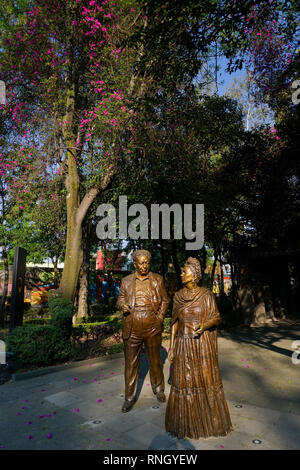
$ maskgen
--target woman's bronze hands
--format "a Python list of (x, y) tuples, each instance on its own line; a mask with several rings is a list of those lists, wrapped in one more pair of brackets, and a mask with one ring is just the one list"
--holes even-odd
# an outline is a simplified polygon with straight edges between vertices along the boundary
[(207, 329), (205, 324), (203, 323), (199, 323), (195, 328), (195, 333), (196, 335), (200, 335)]

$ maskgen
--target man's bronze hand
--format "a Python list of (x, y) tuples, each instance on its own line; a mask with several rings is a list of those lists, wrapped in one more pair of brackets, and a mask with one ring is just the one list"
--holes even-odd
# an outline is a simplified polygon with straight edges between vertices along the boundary
[(172, 348), (170, 348), (168, 354), (168, 358), (169, 362), (173, 362), (174, 358), (174, 349)]

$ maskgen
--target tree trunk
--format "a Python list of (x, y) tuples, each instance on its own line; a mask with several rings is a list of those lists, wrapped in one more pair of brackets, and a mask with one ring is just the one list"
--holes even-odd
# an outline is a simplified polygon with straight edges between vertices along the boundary
[(53, 270), (54, 276), (53, 281), (56, 288), (59, 283), (60, 277), (60, 275), (58, 267), (58, 260), (55, 256), (54, 258), (51, 258), (53, 265)]
[(178, 260), (177, 253), (177, 249), (176, 239), (173, 239), (171, 242), (172, 256), (173, 265), (175, 270), (178, 284), (178, 288), (182, 287), (181, 286), (181, 271), (180, 266)]
[(164, 240), (161, 240), (160, 246), (161, 258), (161, 274), (165, 279), (165, 255), (164, 244)]
[(220, 262), (219, 260), (220, 266), (220, 295), (223, 296), (224, 294), (224, 277), (223, 266), (222, 262), (221, 253), (220, 254)]
[(7, 250), (5, 243), (2, 246), (2, 253), (4, 265), (4, 278), (3, 289), (0, 307), (0, 327), (4, 329), (5, 323), (5, 304), (7, 296), (8, 291), (9, 273), (9, 272)]
[(215, 273), (217, 262), (217, 260), (215, 252), (216, 252), (214, 248), (214, 260), (212, 270), (210, 284), (210, 289), (212, 289), (214, 280)]
[(82, 244), (83, 258), (82, 266), (81, 267), (79, 277), (79, 283), (78, 306), (78, 312), (76, 318), (88, 317), (89, 313), (88, 292), (89, 277), (90, 259), (90, 249), (91, 243), (90, 245), (91, 236), (90, 238), (91, 232), (91, 224), (89, 221), (86, 231)]

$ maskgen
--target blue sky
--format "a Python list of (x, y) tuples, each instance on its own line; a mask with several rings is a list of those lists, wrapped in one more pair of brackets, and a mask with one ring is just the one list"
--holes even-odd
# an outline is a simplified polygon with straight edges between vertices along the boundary
[[(231, 74), (229, 74), (226, 70), (227, 65), (228, 61), (225, 57), (220, 57), (218, 60), (219, 67), (220, 69), (218, 72), (218, 91), (219, 95), (223, 95), (227, 90), (233, 82), (234, 78), (238, 78), (240, 79), (244, 76), (246, 72), (244, 68), (235, 72)], [(224, 82), (223, 84), (221, 83)]]

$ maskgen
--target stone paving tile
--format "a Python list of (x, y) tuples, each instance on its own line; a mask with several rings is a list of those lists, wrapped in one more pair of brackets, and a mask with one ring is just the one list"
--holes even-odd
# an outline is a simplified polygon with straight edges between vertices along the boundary
[(128, 438), (133, 439), (143, 444), (145, 449), (167, 449), (174, 444), (174, 440), (163, 430), (158, 426), (157, 426), (152, 423), (146, 423), (127, 432)]

